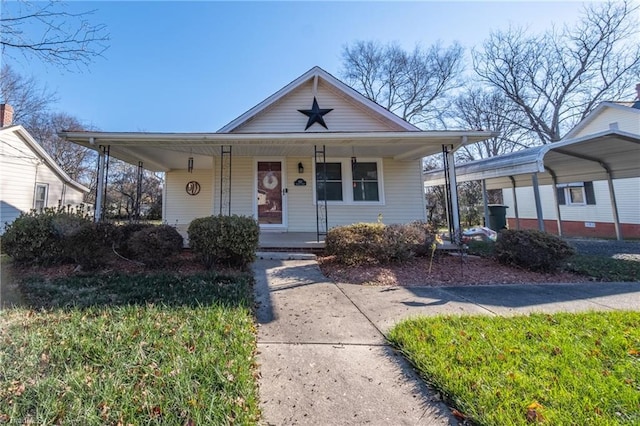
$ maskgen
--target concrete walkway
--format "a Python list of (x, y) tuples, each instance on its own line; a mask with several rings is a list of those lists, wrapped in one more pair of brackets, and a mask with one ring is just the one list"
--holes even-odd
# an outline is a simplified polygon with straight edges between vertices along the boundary
[(258, 333), (258, 359), (261, 375), (259, 386), (264, 423), (272, 425), (307, 424), (338, 425), (361, 424), (384, 425), (441, 425), (458, 424), (448, 409), (418, 377), (399, 354), (386, 344), (384, 335), (397, 321), (416, 315), (457, 314), (509, 315), (537, 311), (544, 312), (623, 309), (640, 309), (640, 283), (609, 283), (447, 287), (371, 287), (347, 284), (335, 284), (326, 280), (314, 260), (258, 260), (253, 266), (256, 282)]

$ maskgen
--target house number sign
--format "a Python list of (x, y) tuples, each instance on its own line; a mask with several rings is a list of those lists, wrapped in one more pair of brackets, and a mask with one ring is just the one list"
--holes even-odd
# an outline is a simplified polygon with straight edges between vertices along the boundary
[(196, 181), (191, 181), (187, 183), (186, 188), (186, 192), (190, 195), (194, 196), (198, 194), (200, 192), (201, 188), (200, 184)]

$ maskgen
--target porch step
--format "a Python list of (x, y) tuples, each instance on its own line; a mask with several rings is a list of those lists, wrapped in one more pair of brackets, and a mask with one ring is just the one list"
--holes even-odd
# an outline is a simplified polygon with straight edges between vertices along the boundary
[(260, 260), (316, 260), (317, 256), (312, 253), (292, 252), (270, 251), (260, 251), (256, 253), (256, 258)]

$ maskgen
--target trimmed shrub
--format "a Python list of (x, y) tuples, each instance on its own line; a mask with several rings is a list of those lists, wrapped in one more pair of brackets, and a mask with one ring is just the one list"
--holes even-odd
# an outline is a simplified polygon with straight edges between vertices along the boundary
[(467, 244), (469, 254), (479, 256), (485, 258), (495, 258), (495, 248), (496, 242), (489, 240), (485, 241), (471, 240)]
[(329, 230), (325, 238), (325, 251), (330, 255), (334, 255), (339, 262), (348, 265), (357, 265), (365, 263), (381, 263), (382, 259), (386, 258), (384, 252), (385, 230), (386, 226), (381, 223), (360, 223), (351, 225), (336, 227)]
[(118, 254), (126, 258), (131, 258), (136, 255), (130, 251), (128, 242), (135, 233), (147, 228), (153, 227), (155, 225), (144, 223), (130, 222), (119, 226), (115, 225), (115, 232), (113, 233), (112, 242), (114, 248)]
[(230, 266), (245, 267), (254, 261), (259, 241), (259, 226), (255, 219), (245, 216), (231, 215), (233, 216), (212, 216), (195, 219), (189, 225), (188, 232), (190, 247), (199, 259), (208, 267), (217, 264), (225, 264)]
[(111, 229), (99, 223), (93, 223), (89, 222), (67, 232), (62, 240), (64, 248), (65, 257), (87, 270), (95, 269), (106, 264), (112, 255), (108, 241), (113, 236), (104, 234), (107, 229)]
[(68, 213), (62, 210), (50, 209), (45, 209), (40, 212), (23, 213), (13, 222), (6, 226), (4, 235), (2, 237), (2, 251), (7, 254), (18, 264), (48, 265), (64, 263), (69, 260), (64, 239), (91, 221), (82, 214)]
[(548, 272), (556, 270), (567, 258), (575, 254), (575, 250), (567, 243), (557, 236), (536, 230), (504, 230), (499, 233), (495, 246), (495, 251), (497, 259), (503, 264), (519, 266), (532, 271)]
[(429, 253), (434, 239), (434, 232), (428, 224), (421, 222), (414, 222), (407, 224), (395, 224), (387, 226), (380, 223), (362, 223), (332, 228), (327, 234), (325, 241), (326, 254), (334, 255), (339, 262), (348, 265), (357, 265), (367, 263), (380, 264), (406, 261), (416, 256), (423, 256)]
[(136, 232), (128, 239), (127, 244), (128, 252), (132, 253), (133, 257), (149, 266), (159, 266), (169, 258), (179, 253), (183, 248), (183, 238), (176, 229), (168, 225), (162, 225), (158, 226), (148, 226)]

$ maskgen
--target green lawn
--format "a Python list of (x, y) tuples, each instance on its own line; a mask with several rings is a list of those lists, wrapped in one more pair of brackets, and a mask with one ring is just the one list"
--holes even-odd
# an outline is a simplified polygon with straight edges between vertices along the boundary
[(104, 276), (56, 280), (48, 282), (35, 278), (23, 284), (29, 300), (42, 309), (19, 309), (3, 311), (0, 318), (0, 424), (76, 424), (89, 425), (118, 424), (255, 424), (259, 416), (255, 360), (255, 334), (252, 312), (252, 279), (249, 275), (223, 276), (208, 274), (181, 277), (164, 274), (152, 276)]
[(398, 324), (390, 333), (390, 340), (405, 353), (427, 381), (440, 390), (454, 407), (479, 425), (523, 425), (535, 423), (554, 425), (595, 425), (640, 424), (640, 312), (610, 312), (606, 313), (562, 314), (548, 315), (538, 314), (508, 318), (498, 317), (440, 317), (411, 319)]

